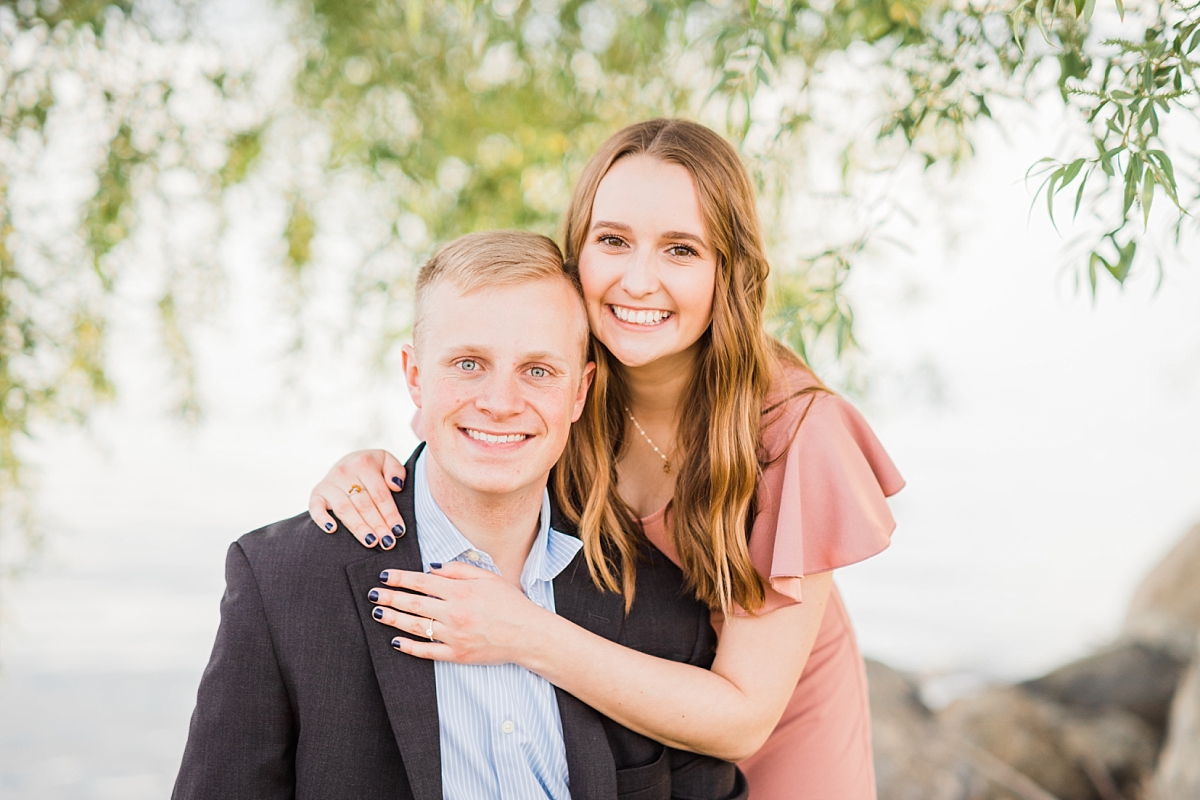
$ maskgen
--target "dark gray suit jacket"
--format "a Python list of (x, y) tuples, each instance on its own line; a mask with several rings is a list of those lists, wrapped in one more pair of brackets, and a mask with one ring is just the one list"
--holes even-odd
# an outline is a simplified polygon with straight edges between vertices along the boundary
[[(220, 626), (211, 658), (202, 679), (174, 795), (175, 800), (236, 800), (390, 798), (437, 800), (443, 797), (434, 663), (400, 653), (389, 644), (397, 631), (373, 620), (367, 594), (384, 568), (422, 569), (410, 492), (395, 495), (408, 532), (391, 552), (365, 551), (349, 534), (326, 535), (304, 514), (246, 534), (229, 548)], [(616, 724), (562, 690), (557, 690), (573, 800), (668, 800), (732, 800), (746, 797), (744, 777), (729, 763), (668, 748)], [(685, 592), (680, 571), (654, 550), (639, 567), (636, 600), (627, 616), (620, 595), (599, 592), (591, 580), (581, 553), (554, 581), (556, 612), (593, 632), (655, 656), (709, 667), (716, 647), (707, 610)], [(407, 472), (414, 474), (415, 453)]]

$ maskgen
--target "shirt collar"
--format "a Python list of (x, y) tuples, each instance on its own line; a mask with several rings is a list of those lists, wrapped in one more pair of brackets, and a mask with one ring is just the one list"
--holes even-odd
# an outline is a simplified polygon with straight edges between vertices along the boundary
[[(483, 553), (466, 539), (440, 508), (429, 489), (426, 460), (427, 447), (419, 456), (415, 466), (416, 476), (413, 482), (414, 506), (423, 568), (428, 571), (431, 562), (446, 563), (454, 560), (471, 550)], [(582, 543), (578, 538), (567, 535), (550, 527), (551, 510), (548, 490), (544, 489), (538, 525), (538, 531), (522, 571), (521, 586), (527, 590), (533, 581), (551, 581), (567, 567), (582, 547)]]

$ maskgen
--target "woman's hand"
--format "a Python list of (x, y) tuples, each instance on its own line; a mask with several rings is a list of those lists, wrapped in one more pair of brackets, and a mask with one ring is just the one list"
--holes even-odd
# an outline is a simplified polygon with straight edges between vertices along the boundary
[(367, 598), (378, 604), (373, 613), (380, 622), (424, 639), (433, 631), (432, 641), (416, 641), (400, 636), (392, 641), (397, 650), (422, 658), (464, 664), (518, 663), (532, 636), (548, 630), (556, 615), (536, 605), (517, 588), (500, 576), (485, 569), (455, 562), (437, 568), (430, 574), (392, 569), (384, 572), (380, 577), (388, 587), (412, 590), (421, 594), (380, 588), (371, 590)]
[(406, 475), (405, 469), (393, 455), (385, 450), (377, 449), (355, 452), (343, 457), (311, 492), (308, 509), (310, 516), (316, 524), (328, 533), (333, 533), (337, 526), (329, 511), (335, 513), (349, 531), (366, 547), (378, 546), (389, 551), (404, 532), (404, 524), (390, 493), (402, 491)]

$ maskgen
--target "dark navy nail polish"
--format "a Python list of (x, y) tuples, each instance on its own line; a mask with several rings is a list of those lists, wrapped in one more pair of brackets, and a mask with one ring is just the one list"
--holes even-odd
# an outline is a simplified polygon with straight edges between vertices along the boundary
[(377, 620), (383, 620), (384, 612), (382, 608), (376, 607), (372, 612), (372, 616)]
[(333, 531), (334, 527), (334, 523), (332, 522), (327, 522), (324, 527), (325, 527), (325, 530), (329, 532)]
[(372, 546), (377, 542), (377, 538), (372, 532), (365, 537), (365, 542), (367, 546)]
[(391, 480), (397, 487), (398, 489), (402, 489), (404, 484), (402, 479), (394, 476)]
[(383, 582), (387, 583), (389, 576), (389, 571), (385, 570), (380, 573), (379, 579)]
[(441, 569), (443, 565), (439, 562), (431, 562), (430, 564), (430, 568), (435, 570), (437, 569)]
[(405, 531), (402, 525), (397, 524), (392, 527), (392, 532), (396, 537), (400, 537), (404, 535)]
[(395, 539), (390, 535), (384, 535), (381, 542), (383, 548), (388, 549), (392, 547), (395, 543)]
[(376, 589), (371, 589), (368, 594), (368, 599), (372, 602), (378, 602), (380, 595), (379, 591)]
[(401, 641), (402, 641), (401, 637), (394, 637), (391, 643), (394, 648), (399, 649), (401, 648)]

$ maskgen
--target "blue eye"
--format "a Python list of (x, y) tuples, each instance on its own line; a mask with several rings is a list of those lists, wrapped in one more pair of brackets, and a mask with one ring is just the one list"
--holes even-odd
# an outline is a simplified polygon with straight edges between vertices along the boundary
[(475, 361), (470, 359), (466, 359), (459, 362), (459, 367), (465, 371), (475, 371), (478, 367), (478, 363)]
[(534, 367), (530, 369), (530, 373), (533, 377), (538, 378), (546, 377), (550, 374), (547, 369), (543, 367)]

